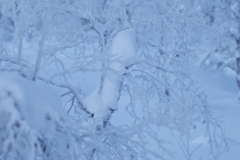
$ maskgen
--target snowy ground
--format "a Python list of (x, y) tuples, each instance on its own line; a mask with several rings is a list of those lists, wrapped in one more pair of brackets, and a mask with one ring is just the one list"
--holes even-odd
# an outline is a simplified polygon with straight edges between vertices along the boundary
[[(219, 117), (224, 133), (225, 131), (226, 140), (228, 144), (229, 150), (228, 152), (224, 152), (219, 158), (219, 160), (239, 160), (240, 158), (240, 108), (238, 101), (238, 88), (234, 77), (230, 75), (225, 74), (221, 71), (217, 71), (213, 72), (204, 70), (204, 71), (193, 72), (193, 76), (195, 81), (197, 82), (197, 86), (200, 86), (199, 90), (204, 91), (207, 97), (209, 104), (214, 108), (212, 113), (214, 117)], [(194, 150), (193, 149), (199, 145), (202, 144), (201, 148), (196, 151), (192, 158), (193, 160), (204, 159), (209, 159), (209, 148), (208, 139), (205, 137), (204, 132), (205, 128), (200, 124), (195, 127), (197, 127), (196, 131), (193, 131), (190, 140), (190, 149)], [(170, 150), (174, 151), (174, 156), (171, 158), (174, 160), (186, 159), (178, 143), (180, 140), (185, 138), (178, 134), (180, 133), (173, 133), (173, 134), (166, 129), (163, 129), (162, 131), (164, 139), (174, 143), (168, 146)], [(133, 124), (134, 120), (126, 113), (125, 108), (119, 108), (118, 112), (114, 113), (112, 121), (115, 125)], [(120, 100), (120, 106), (125, 106), (129, 100), (126, 96)], [(157, 146), (152, 141), (150, 146), (157, 151)], [(126, 115), (123, 119), (122, 114)]]
[(217, 72), (200, 72), (200, 75), (196, 76), (196, 79), (202, 88), (201, 88), (206, 94), (208, 98), (210, 106), (216, 107), (213, 113), (213, 115), (220, 117), (220, 120), (223, 122), (222, 125), (229, 147), (229, 152), (224, 154), (219, 158), (222, 160), (240, 160), (240, 124), (240, 106), (238, 100), (238, 89), (237, 84), (235, 78), (230, 75), (225, 74), (219, 71)]

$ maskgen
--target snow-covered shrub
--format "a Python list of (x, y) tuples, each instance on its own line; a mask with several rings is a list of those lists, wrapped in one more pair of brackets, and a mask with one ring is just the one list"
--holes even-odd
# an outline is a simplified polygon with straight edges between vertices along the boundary
[[(223, 144), (214, 149), (213, 144), (225, 143), (224, 138), (216, 139), (216, 134), (222, 134), (222, 130), (218, 123), (213, 117), (205, 96), (196, 87), (189, 70), (193, 67), (191, 63), (195, 57), (191, 49), (200, 50), (198, 44), (199, 36), (206, 36), (200, 33), (196, 36), (194, 27), (199, 26), (196, 21), (191, 21), (192, 10), (197, 12), (197, 4), (189, 1), (157, 1), (153, 0), (125, 1), (96, 0), (88, 1), (83, 0), (15, 1), (2, 0), (0, 3), (3, 9), (2, 14), (11, 18), (15, 25), (14, 39), (11, 43), (3, 40), (0, 46), (0, 70), (6, 72), (1, 74), (1, 126), (4, 130), (0, 133), (3, 138), (0, 155), (2, 159), (13, 159), (19, 155), (24, 159), (30, 159), (34, 157), (40, 159), (134, 159), (162, 159), (173, 155), (170, 149), (166, 147), (166, 130), (177, 133), (177, 137), (184, 140), (179, 143), (187, 159), (191, 159), (199, 147), (194, 147), (192, 150), (184, 146), (190, 146), (190, 137), (193, 129), (206, 127), (200, 132), (208, 138), (211, 156), (215, 158), (223, 147)], [(126, 124), (116, 125), (112, 119), (123, 109), (118, 122), (129, 118)], [(56, 87), (61, 98), (53, 91), (49, 89), (49, 85)], [(167, 137), (175, 144), (180, 141)], [(12, 75), (7, 72), (13, 72), (22, 76)], [(63, 106), (67, 109), (68, 116), (66, 116)], [(35, 38), (28, 38), (29, 32)], [(154, 148), (147, 142), (155, 143)], [(16, 132), (17, 140), (13, 139)]]
[(0, 160), (31, 159), (47, 160), (60, 159), (65, 160), (69, 159), (76, 160), (83, 160), (95, 157), (97, 159), (107, 159), (111, 157), (114, 159), (121, 159), (125, 156), (125, 159), (137, 159), (138, 151), (134, 148), (137, 143), (127, 138), (127, 135), (121, 134), (129, 132), (128, 130), (119, 128), (108, 128), (103, 132), (96, 131), (94, 126), (90, 124), (80, 125), (83, 123), (67, 117), (62, 106), (60, 99), (55, 91), (45, 84), (38, 82), (33, 82), (15, 73), (0, 72), (0, 145)]
[(0, 142), (0, 159), (8, 160), (21, 159), (76, 159), (74, 156), (83, 157), (84, 153), (87, 149), (83, 150), (84, 138), (81, 139), (75, 127), (68, 126), (67, 118), (62, 107), (61, 101), (57, 94), (54, 90), (43, 84), (30, 81), (16, 74), (4, 73), (0, 72)]

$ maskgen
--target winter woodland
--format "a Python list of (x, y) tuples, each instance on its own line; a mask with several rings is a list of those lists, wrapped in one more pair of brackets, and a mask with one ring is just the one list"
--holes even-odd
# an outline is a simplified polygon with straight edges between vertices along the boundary
[[(219, 160), (231, 150), (224, 125), (215, 113), (219, 106), (211, 104), (206, 94), (196, 82), (196, 75), (200, 72), (227, 72), (233, 76), (236, 90), (240, 87), (240, 2), (235, 0), (105, 0), (0, 0), (0, 160), (158, 160), (162, 159), (175, 160), (183, 159), (190, 160), (210, 159)], [(204, 138), (198, 142), (192, 139), (200, 134)], [(235, 152), (236, 157), (240, 157), (239, 152)]]

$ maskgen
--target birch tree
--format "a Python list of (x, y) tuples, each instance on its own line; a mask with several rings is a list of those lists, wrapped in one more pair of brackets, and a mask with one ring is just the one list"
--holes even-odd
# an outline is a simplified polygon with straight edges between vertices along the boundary
[[(81, 0), (21, 1), (7, 1), (1, 0), (1, 15), (11, 19), (13, 28), (13, 40), (7, 41), (2, 39), (0, 57), (1, 71), (8, 72), (15, 72), (23, 77), (30, 84), (45, 83), (49, 86), (57, 88), (62, 97), (63, 105), (70, 118), (63, 116), (64, 122), (56, 117), (48, 117), (55, 126), (55, 130), (50, 133), (58, 138), (50, 138), (30, 126), (30, 133), (19, 132), (19, 143), (30, 141), (31, 154), (31, 158), (26, 155), (26, 151), (21, 152), (22, 159), (30, 159), (34, 157), (41, 159), (89, 159), (149, 159), (154, 157), (158, 159), (164, 159), (174, 154), (165, 145), (166, 141), (161, 135), (163, 127), (180, 134), (182, 138), (187, 140), (179, 143), (187, 159), (192, 159), (197, 148), (188, 149), (191, 132), (198, 125), (206, 125), (206, 135), (209, 139), (209, 151), (214, 160), (225, 150), (225, 139), (216, 140), (216, 133), (224, 134), (217, 120), (211, 115), (211, 108), (208, 104), (205, 95), (198, 91), (193, 81), (189, 75), (188, 62), (194, 55), (190, 52), (191, 44), (188, 37), (198, 38), (191, 27), (199, 27), (188, 18), (198, 12), (198, 2), (188, 1), (181, 3), (177, 1), (130, 1), (93, 0), (85, 1)], [(0, 113), (13, 112), (26, 119), (27, 115), (17, 111), (13, 101), (17, 101), (16, 97), (7, 94), (9, 90), (14, 93), (10, 88), (2, 86)], [(135, 123), (129, 123), (127, 127), (114, 125), (110, 118), (123, 107), (132, 118)], [(6, 146), (14, 143), (10, 140), (5, 146), (1, 146), (0, 159), (6, 159), (17, 158), (18, 152), (17, 145), (7, 151)], [(17, 120), (10, 117), (4, 119), (9, 126), (8, 131), (14, 135), (16, 126), (14, 126), (17, 121), (27, 127), (30, 120)], [(157, 145), (158, 149), (152, 149), (147, 145), (147, 141), (154, 141)], [(119, 105), (119, 100), (128, 96), (127, 106)], [(56, 140), (60, 137), (70, 142), (62, 144)], [(91, 85), (91, 81), (95, 82), (90, 92), (84, 85)], [(9, 102), (10, 110), (5, 111), (5, 102)], [(39, 145), (41, 149), (33, 149), (35, 142)], [(49, 116), (50, 111), (43, 111)], [(57, 104), (49, 104), (54, 107)], [(44, 118), (43, 123), (47, 123)], [(66, 153), (62, 154), (63, 149)]]

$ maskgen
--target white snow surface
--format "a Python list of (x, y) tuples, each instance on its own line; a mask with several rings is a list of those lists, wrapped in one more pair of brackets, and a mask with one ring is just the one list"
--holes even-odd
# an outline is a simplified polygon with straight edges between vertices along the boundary
[[(193, 72), (196, 74), (193, 74), (194, 78), (198, 84), (207, 96), (208, 101), (209, 105), (213, 107), (212, 113), (214, 117), (219, 117), (217, 118), (221, 121), (221, 125), (227, 142), (229, 147), (229, 151), (222, 154), (219, 158), (219, 160), (224, 160), (229, 159), (234, 160), (238, 160), (240, 156), (240, 129), (239, 125), (240, 121), (240, 108), (238, 100), (238, 89), (235, 77), (227, 74), (221, 71), (216, 71), (213, 73), (205, 70), (204, 72)], [(204, 134), (192, 138), (194, 139), (191, 142), (192, 145), (196, 145), (203, 144), (203, 150), (198, 151), (198, 157), (207, 157), (207, 150), (208, 144)], [(222, 136), (218, 134), (219, 138)]]
[(121, 83), (121, 81), (115, 78), (105, 76), (102, 89), (100, 90), (99, 85), (84, 101), (84, 102), (87, 106), (88, 111), (97, 115), (101, 110), (110, 109), (116, 109), (117, 107), (117, 102), (119, 95), (119, 90)]
[[(217, 117), (221, 124), (229, 148), (229, 152), (224, 152), (217, 160), (239, 160), (240, 154), (240, 126), (239, 128), (240, 120), (240, 106), (238, 100), (238, 89), (235, 77), (226, 74), (222, 71), (217, 71), (213, 72), (206, 70), (200, 71), (196, 71), (192, 70), (192, 75), (199, 89), (205, 93), (210, 106), (213, 107), (212, 113), (214, 117)], [(209, 147), (209, 140), (207, 136), (206, 137), (205, 126), (201, 123), (196, 124), (196, 129), (191, 132), (191, 136), (189, 140), (189, 147), (191, 151), (195, 149), (198, 145), (202, 146), (193, 154), (192, 159), (206, 159), (213, 160), (210, 154)], [(166, 128), (161, 128), (160, 132), (164, 140), (168, 141), (172, 143), (168, 145), (170, 151), (174, 151), (174, 155), (169, 159), (176, 160), (182, 160), (186, 159), (178, 143), (181, 139), (185, 139), (178, 133), (169, 133), (169, 130)], [(130, 125), (134, 124), (134, 119), (127, 112), (124, 107), (122, 107), (112, 116), (111, 123), (117, 126), (121, 126)], [(125, 96), (122, 96), (119, 102), (121, 106), (125, 106), (130, 102), (129, 98)], [(158, 152), (158, 146), (153, 143), (155, 142), (149, 142), (149, 146), (157, 152)], [(216, 138), (221, 139), (222, 135), (218, 133)], [(152, 160), (158, 160), (153, 157)]]
[[(8, 73), (0, 72), (0, 111), (5, 111), (10, 112), (13, 116), (18, 114), (12, 114), (12, 112), (17, 110), (20, 115), (19, 116), (33, 129), (46, 137), (50, 138), (55, 129), (55, 122), (58, 122), (64, 119), (65, 115), (64, 110), (62, 107), (61, 100), (56, 92), (48, 86), (38, 82), (33, 82), (24, 78), (20, 76), (15, 73)], [(11, 118), (16, 119), (19, 117), (12, 117)]]
[(119, 32), (113, 40), (112, 45), (110, 49), (110, 55), (112, 63), (111, 63), (110, 67), (113, 69), (118, 71), (124, 69), (123, 67), (127, 67), (133, 64), (137, 57), (136, 50), (136, 34), (134, 29), (132, 27), (131, 29), (127, 29)]

